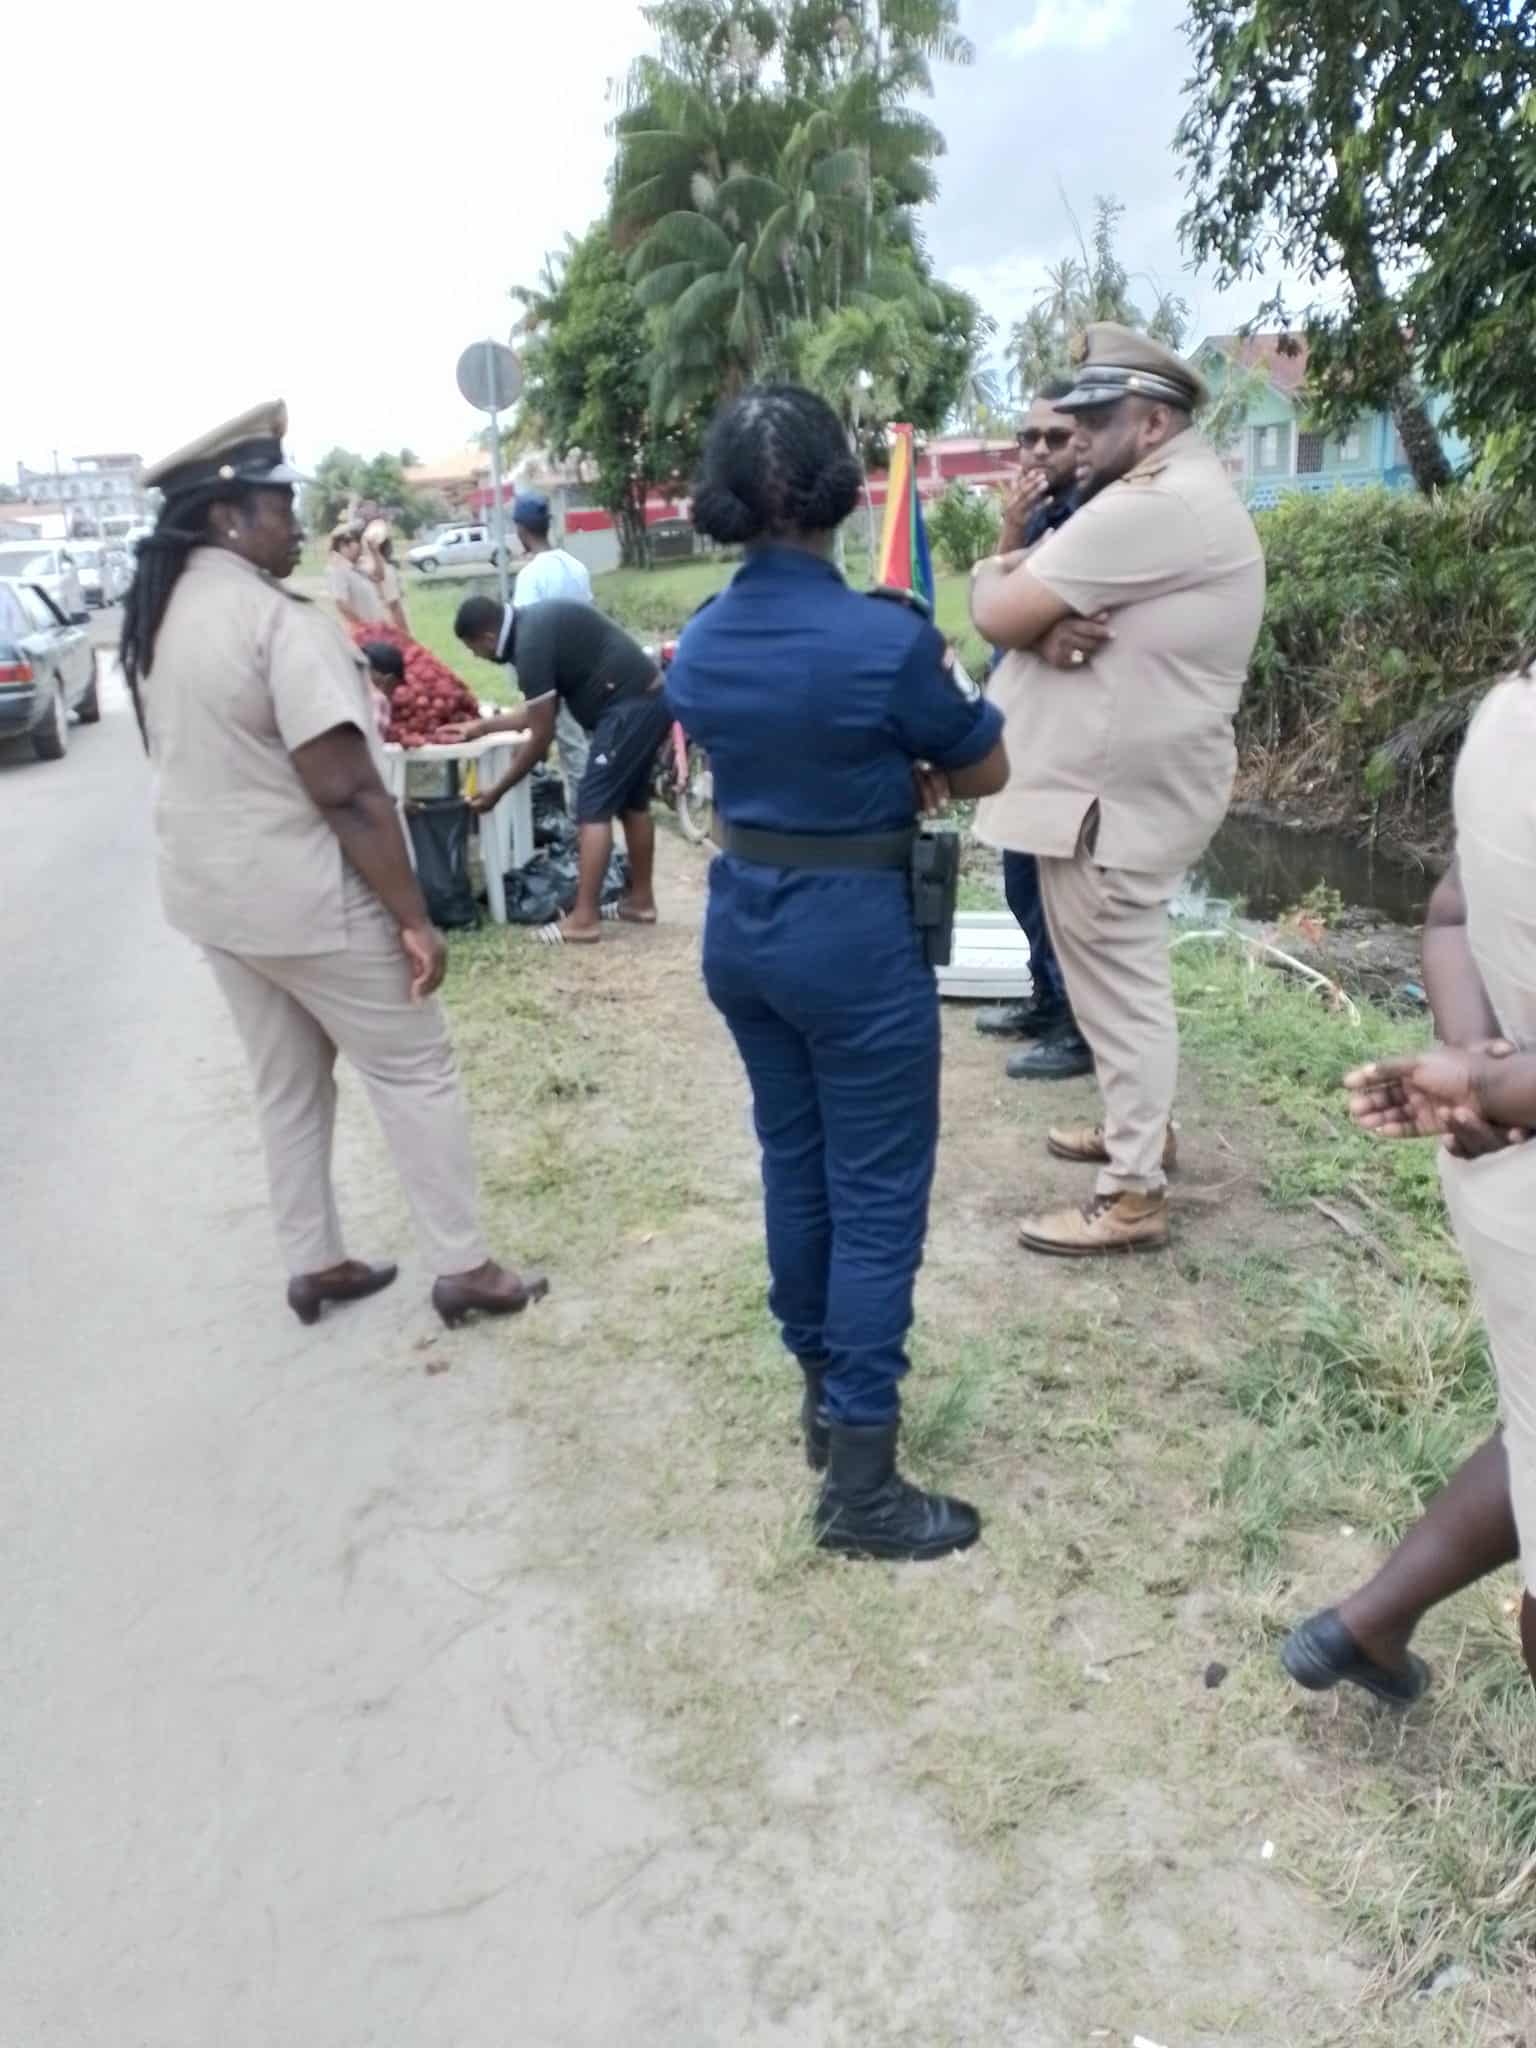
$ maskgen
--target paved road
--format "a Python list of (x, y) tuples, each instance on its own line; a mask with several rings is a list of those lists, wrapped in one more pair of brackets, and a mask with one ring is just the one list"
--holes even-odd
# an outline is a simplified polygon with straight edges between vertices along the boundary
[(729, 1889), (617, 1755), (599, 1714), (560, 1663), (576, 1590), (519, 1575), (528, 1505), (506, 1393), (515, 1362), (504, 1329), (435, 1338), (397, 1192), (354, 1098), (343, 1109), (344, 1184), (360, 1250), (405, 1252), (396, 1290), (302, 1332), (283, 1307), (240, 1060), (204, 967), (161, 921), (152, 881), (147, 774), (120, 685), (107, 684), (103, 723), (76, 731), (65, 761), (40, 765), (25, 748), (0, 749), (0, 1313), (6, 1374), (0, 1470), (0, 2042), (14, 2048), (662, 2048), (787, 2039), (753, 2014), (750, 1986), (703, 1926)]

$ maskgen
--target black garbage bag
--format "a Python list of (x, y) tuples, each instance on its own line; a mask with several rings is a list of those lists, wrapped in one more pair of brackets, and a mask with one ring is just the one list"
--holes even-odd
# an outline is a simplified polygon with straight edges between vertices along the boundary
[(434, 925), (443, 930), (471, 929), (478, 925), (480, 913), (469, 879), (468, 848), (471, 813), (462, 796), (422, 799), (410, 803), (406, 813), (417, 875)]
[[(510, 870), (503, 879), (508, 922), (538, 926), (551, 922), (574, 904), (578, 885), (578, 868), (575, 850), (549, 847), (537, 852), (523, 868)], [(629, 865), (623, 853), (615, 848), (605, 875), (600, 901), (605, 904), (617, 901), (629, 886)]]
[(604, 905), (619, 900), (628, 889), (630, 873), (627, 856), (616, 847), (611, 856), (605, 875), (600, 900)]
[(532, 774), (530, 797), (534, 843), (536, 847), (552, 845), (561, 847), (575, 843), (575, 827), (567, 812), (564, 782), (559, 772), (542, 763)]
[(503, 879), (508, 922), (525, 925), (543, 925), (553, 921), (574, 902), (577, 890), (577, 867), (575, 854), (548, 848), (536, 853), (526, 865), (509, 871)]

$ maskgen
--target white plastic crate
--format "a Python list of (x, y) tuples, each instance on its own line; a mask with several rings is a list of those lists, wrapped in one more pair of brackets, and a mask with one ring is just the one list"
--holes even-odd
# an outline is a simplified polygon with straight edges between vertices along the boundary
[(1029, 965), (1030, 951), (1028, 940), (1010, 913), (962, 913), (956, 916), (951, 963), (936, 970), (940, 995), (945, 998), (987, 1001), (1024, 1000), (1033, 987)]

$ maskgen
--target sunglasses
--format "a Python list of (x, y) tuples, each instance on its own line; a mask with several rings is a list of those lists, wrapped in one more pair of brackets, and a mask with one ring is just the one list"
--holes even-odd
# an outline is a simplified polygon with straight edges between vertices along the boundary
[(1042, 445), (1052, 452), (1060, 452), (1070, 445), (1076, 437), (1076, 429), (1053, 427), (1049, 428), (1027, 428), (1020, 430), (1017, 437), (1019, 445), (1025, 449)]

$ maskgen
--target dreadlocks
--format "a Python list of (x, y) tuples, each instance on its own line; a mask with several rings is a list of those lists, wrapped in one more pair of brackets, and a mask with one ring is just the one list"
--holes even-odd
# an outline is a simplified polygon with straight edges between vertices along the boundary
[(693, 495), (693, 523), (699, 531), (722, 543), (744, 543), (790, 532), (826, 532), (843, 523), (858, 502), (862, 479), (839, 418), (825, 401), (803, 388), (785, 385), (751, 388), (725, 406), (711, 425), (704, 447), (701, 474)]
[(140, 686), (151, 670), (158, 633), (173, 592), (193, 550), (208, 543), (206, 516), (214, 503), (233, 499), (243, 502), (248, 493), (234, 490), (222, 481), (217, 486), (203, 486), (166, 501), (153, 532), (138, 543), (134, 578), (125, 599), (119, 656), (146, 751), (148, 743)]

